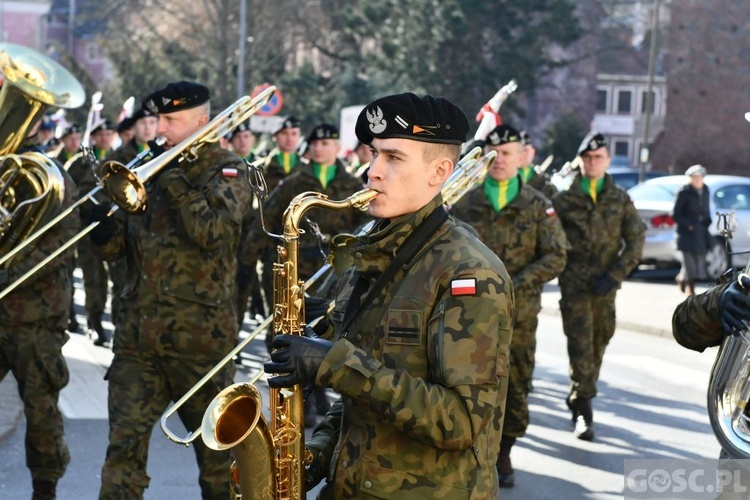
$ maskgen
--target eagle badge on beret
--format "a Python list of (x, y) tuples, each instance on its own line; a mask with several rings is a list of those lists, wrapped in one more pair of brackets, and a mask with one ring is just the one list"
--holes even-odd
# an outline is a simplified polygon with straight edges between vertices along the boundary
[(145, 109), (154, 114), (158, 114), (158, 108), (155, 103), (152, 99), (148, 99), (150, 100), (145, 101), (144, 105), (143, 105)]
[(387, 127), (387, 123), (384, 118), (383, 113), (380, 107), (376, 107), (375, 109), (371, 109), (366, 112), (366, 116), (369, 123), (369, 128), (373, 134), (379, 134), (385, 131)]

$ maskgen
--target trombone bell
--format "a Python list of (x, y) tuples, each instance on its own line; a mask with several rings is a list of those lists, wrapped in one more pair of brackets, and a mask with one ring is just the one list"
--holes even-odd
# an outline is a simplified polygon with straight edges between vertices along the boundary
[(121, 163), (114, 161), (108, 161), (102, 167), (101, 183), (104, 188), (115, 204), (125, 211), (130, 214), (141, 214), (146, 211), (148, 198), (146, 188), (134, 171), (128, 169)]

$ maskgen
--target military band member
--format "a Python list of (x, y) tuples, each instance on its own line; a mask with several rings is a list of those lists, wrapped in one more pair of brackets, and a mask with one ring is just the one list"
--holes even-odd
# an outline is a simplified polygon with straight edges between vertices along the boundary
[(280, 127), (273, 133), (273, 138), (276, 145), (265, 169), (264, 175), (268, 189), (271, 190), (284, 178), (294, 171), (301, 164), (301, 159), (298, 153), (301, 137), (301, 122), (295, 116), (290, 116), (285, 118)]
[[(63, 417), (58, 407), (59, 393), (69, 382), (69, 371), (61, 349), (69, 337), (65, 331), (72, 305), (70, 292), (73, 260), (72, 249), (43, 267), (0, 301), (0, 381), (11, 371), (17, 381), (18, 393), (23, 403), (26, 422), (25, 446), (26, 464), (31, 473), (33, 488), (33, 499), (55, 500), (58, 481), (64, 474), (71, 457), (65, 441)], [(78, 233), (81, 224), (76, 213), (55, 225), (27, 247), (29, 251), (0, 268), (0, 291), (4, 289)], [(68, 208), (77, 198), (77, 191), (71, 177), (61, 168), (64, 181), (64, 195), (57, 214)], [(35, 144), (24, 143), (24, 151), (34, 151), (39, 145), (38, 140)]]
[(248, 120), (239, 124), (229, 135), (229, 143), (233, 151), (239, 156), (249, 161), (253, 161), (254, 159), (253, 149), (256, 138), (250, 128), (250, 122)]
[(369, 204), (368, 212), (377, 219), (375, 227), (352, 247), (353, 265), (343, 277), (329, 321), (328, 339), (283, 335), (274, 337), (272, 361), (265, 365), (266, 372), (281, 374), (269, 380), (271, 387), (288, 387), (299, 383), (331, 388), (342, 395), (305, 444), (315, 458), (306, 478), (308, 489), (328, 476), (319, 498), (497, 498), (498, 484), (496, 468), (507, 386), (507, 355), (512, 332), (513, 294), (511, 281), (500, 259), (445, 212), (440, 188), (453, 171), (470, 125), (462, 111), (445, 99), (408, 93), (380, 98), (364, 108), (356, 123), (356, 136), (371, 147), (373, 158), (368, 175), (368, 187), (381, 193)]
[(63, 165), (73, 156), (80, 151), (80, 149), (82, 138), (82, 130), (78, 124), (72, 123), (63, 132), (60, 138), (61, 148), (55, 158)]
[[(102, 321), (105, 310), (108, 292), (108, 271), (104, 261), (96, 252), (88, 238), (83, 238), (76, 243), (77, 265), (81, 269), (85, 294), (85, 306), (88, 330), (95, 334), (94, 345), (105, 346), (110, 342), (110, 335), (104, 328)], [(94, 163), (85, 155), (79, 155), (68, 167), (68, 172), (75, 182), (82, 196), (91, 191), (97, 184), (98, 163)], [(102, 159), (109, 149), (113, 134), (110, 124), (105, 121), (98, 125), (91, 133), (92, 150), (97, 160)], [(80, 207), (81, 226), (86, 226), (90, 218), (93, 201), (88, 201)], [(75, 143), (68, 138), (79, 134), (71, 132), (62, 140), (65, 145), (58, 158), (64, 155), (70, 160), (68, 149), (69, 144)], [(80, 147), (80, 138), (77, 142)]]
[(118, 123), (116, 130), (120, 144), (120, 147), (125, 144), (126, 144), (133, 138), (134, 132), (134, 128), (135, 120), (131, 117), (127, 117)]
[(567, 254), (567, 263), (559, 278), (561, 293), (560, 305), (570, 364), (570, 393), (566, 401), (572, 413), (576, 437), (589, 441), (594, 437), (592, 400), (597, 394), (596, 384), (598, 380), (605, 349), (615, 332), (615, 297), (620, 284), (637, 265), (641, 256), (645, 239), (645, 227), (628, 194), (606, 173), (610, 160), (607, 141), (600, 133), (592, 132), (583, 140), (578, 152), (582, 159), (581, 173), (577, 175), (569, 189), (558, 194), (552, 199), (554, 208), (563, 225), (570, 247)]
[(529, 424), (528, 396), (533, 374), (538, 316), (541, 309), (541, 296), (543, 285), (556, 277), (564, 268), (567, 244), (564, 231), (548, 199), (523, 181), (519, 172), (527, 161), (520, 133), (510, 125), (502, 124), (489, 133), (487, 139), (488, 148), (498, 153), (482, 186), (472, 191), (452, 207), (452, 215), (470, 224), (477, 232), (481, 241), (500, 257), (512, 279), (516, 303), (513, 334), (510, 351), (510, 368), (505, 420), (497, 465), (500, 487), (513, 487), (514, 473), (510, 458), (511, 449), (517, 438), (523, 437)]
[[(97, 215), (102, 222), (91, 235), (109, 260), (127, 254), (129, 282), (123, 297), (125, 308), (123, 327), (114, 338), (114, 357), (108, 372), (109, 445), (102, 473), (101, 498), (141, 498), (150, 481), (146, 471), (149, 437), (155, 423), (171, 401), (176, 401), (190, 389), (234, 347), (237, 339), (235, 300), (236, 256), (242, 218), (251, 197), (245, 163), (234, 153), (221, 149), (217, 143), (202, 148), (197, 160), (170, 161), (150, 184), (149, 203), (145, 214), (128, 216), (124, 226)], [(166, 148), (172, 148), (208, 123), (210, 114), (209, 91), (202, 85), (191, 82), (175, 82), (152, 94), (145, 102), (145, 108), (160, 115), (156, 134), (166, 138)], [(230, 453), (211, 451), (198, 440), (194, 445), (200, 472), (199, 481), (203, 499), (229, 498), (229, 469)], [(235, 370), (231, 362), (181, 408), (179, 415), (186, 428), (193, 429), (200, 427), (204, 411), (215, 395), (232, 382)]]

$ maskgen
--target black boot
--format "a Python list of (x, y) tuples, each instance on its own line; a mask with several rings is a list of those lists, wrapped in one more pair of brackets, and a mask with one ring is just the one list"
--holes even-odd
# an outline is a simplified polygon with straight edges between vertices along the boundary
[(102, 324), (100, 315), (96, 315), (88, 319), (88, 328), (96, 333), (97, 337), (94, 341), (94, 345), (99, 346), (104, 346), (110, 342), (109, 337), (107, 333), (104, 329)]
[(511, 463), (510, 454), (511, 449), (516, 439), (515, 437), (503, 436), (501, 440), (500, 451), (496, 465), (498, 475), (499, 487), (504, 488), (514, 487), (514, 471)]
[(42, 480), (34, 479), (32, 483), (33, 485), (33, 491), (32, 500), (56, 500), (56, 480)]
[(67, 329), (69, 333), (80, 333), (79, 327), (80, 328), (79, 324), (77, 320), (75, 309), (73, 304), (71, 303), (70, 311), (69, 316), (69, 321)]
[(589, 441), (593, 440), (594, 435), (593, 422), (593, 413), (591, 405), (591, 400), (586, 398), (580, 398), (576, 400), (575, 405), (579, 414), (575, 422), (575, 427), (574, 434), (579, 439)]

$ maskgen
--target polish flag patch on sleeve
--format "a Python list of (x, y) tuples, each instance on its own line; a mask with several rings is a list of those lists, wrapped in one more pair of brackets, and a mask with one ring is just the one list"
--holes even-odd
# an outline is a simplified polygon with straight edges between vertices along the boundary
[(555, 215), (556, 213), (554, 208), (552, 207), (550, 207), (546, 209), (545, 213), (547, 217), (550, 217)]
[(455, 279), (451, 281), (451, 296), (461, 296), (476, 295), (476, 278), (470, 278), (468, 279)]
[(222, 176), (225, 177), (236, 177), (238, 176), (238, 172), (237, 168), (230, 167), (228, 168), (222, 168)]

